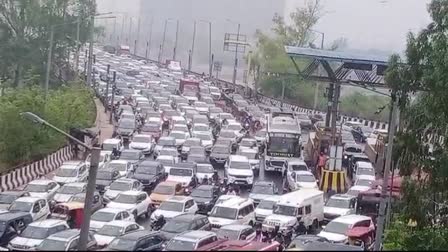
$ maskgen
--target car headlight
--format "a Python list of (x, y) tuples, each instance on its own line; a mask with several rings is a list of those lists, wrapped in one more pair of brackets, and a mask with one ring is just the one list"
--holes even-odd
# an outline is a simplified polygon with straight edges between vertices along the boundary
[(228, 179), (230, 183), (233, 183), (235, 181), (235, 177), (229, 176), (228, 175)]
[(253, 177), (249, 177), (248, 176), (247, 181), (249, 184), (253, 183)]
[(349, 157), (346, 155), (344, 155), (344, 159), (347, 159)]

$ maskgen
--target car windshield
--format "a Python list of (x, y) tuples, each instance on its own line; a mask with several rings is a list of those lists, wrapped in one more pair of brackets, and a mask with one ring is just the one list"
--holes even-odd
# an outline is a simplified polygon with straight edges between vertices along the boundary
[(177, 125), (174, 125), (172, 130), (175, 131), (188, 131), (188, 127), (185, 125), (175, 124)]
[(275, 201), (263, 200), (258, 204), (257, 208), (261, 209), (272, 210), (273, 210), (276, 203)]
[(249, 152), (243, 151), (238, 154), (246, 157), (249, 159), (256, 159), (256, 154), (258, 153), (253, 152)]
[(65, 251), (68, 245), (68, 243), (67, 241), (63, 241), (50, 239), (45, 239), (37, 246), (38, 250), (43, 251)]
[(173, 165), (174, 163), (174, 159), (169, 159), (163, 158), (163, 159), (161, 158), (156, 160), (164, 165)]
[(115, 213), (106, 212), (98, 211), (92, 215), (91, 220), (101, 222), (109, 222), (113, 220), (115, 216)]
[(204, 148), (202, 147), (195, 147), (190, 149), (190, 154), (194, 154), (193, 155), (195, 154), (204, 155)]
[(194, 125), (193, 131), (208, 131), (209, 129), (210, 128), (206, 125)]
[(33, 206), (33, 202), (27, 202), (15, 201), (10, 205), (9, 210), (10, 211), (15, 211), (26, 212), (30, 212), (30, 211)]
[(189, 139), (188, 141), (187, 139), (183, 145), (185, 147), (198, 146), (200, 145), (200, 141), (194, 140)]
[(176, 239), (172, 239), (168, 244), (165, 249), (165, 250), (170, 251), (192, 251), (195, 249), (196, 243), (191, 241), (180, 240)]
[(141, 174), (156, 175), (157, 171), (157, 167), (153, 166), (140, 166), (136, 169), (135, 173), (137, 174)]
[(5, 194), (0, 194), (0, 204), (11, 204), (14, 200), (18, 198), (18, 196)]
[(214, 170), (213, 166), (209, 165), (197, 165), (197, 173), (213, 173), (214, 171)]
[(232, 161), (230, 164), (230, 168), (233, 169), (251, 169), (249, 162)]
[(328, 223), (324, 229), (325, 232), (340, 234), (345, 235), (348, 229), (349, 229), (349, 225), (348, 223), (344, 223), (333, 221), (332, 221)]
[(265, 194), (272, 195), (274, 194), (273, 187), (270, 185), (259, 185), (255, 184), (251, 192), (255, 194)]
[(235, 133), (232, 131), (221, 131), (219, 137), (226, 138), (233, 138), (235, 137)]
[(130, 120), (126, 119), (127, 120), (121, 120), (119, 124), (119, 128), (130, 129), (134, 129), (135, 127), (135, 122), (134, 120)]
[(181, 233), (186, 231), (190, 229), (191, 223), (191, 221), (187, 221), (172, 219), (165, 224), (161, 230), (162, 231), (170, 233)]
[(82, 194), (74, 196), (70, 199), (70, 202), (77, 202), (84, 203), (85, 201), (85, 194)]
[(103, 142), (102, 149), (107, 151), (111, 151), (118, 146), (116, 144), (104, 143)]
[(123, 151), (120, 156), (120, 159), (127, 160), (138, 160), (140, 155), (139, 154), (138, 152), (128, 151)]
[(154, 124), (150, 124), (148, 125), (144, 125), (141, 130), (143, 132), (158, 132), (160, 129), (160, 125)]
[(118, 163), (112, 162), (107, 164), (107, 167), (110, 168), (114, 170), (122, 171), (126, 171), (127, 167), (127, 163)]
[(117, 251), (133, 251), (136, 243), (137, 241), (133, 239), (131, 240), (123, 238), (116, 238), (109, 244), (108, 249), (109, 249)]
[(220, 228), (217, 232), (217, 237), (220, 239), (235, 240), (239, 240), (239, 231), (236, 230), (232, 230)]
[(237, 131), (241, 130), (241, 126), (238, 124), (231, 124), (227, 126), (226, 129), (226, 130), (230, 130)]
[(179, 132), (171, 132), (170, 135), (170, 137), (172, 137), (176, 139), (184, 139), (186, 138), (186, 134), (182, 132), (183, 133)]
[(296, 177), (296, 181), (301, 182), (316, 182), (316, 180), (314, 176), (313, 175), (303, 174), (297, 174)]
[(130, 204), (135, 204), (137, 201), (137, 196), (135, 195), (119, 194), (115, 200), (113, 201), (117, 203)]
[(24, 238), (35, 239), (43, 239), (47, 238), (50, 234), (49, 233), (49, 229), (35, 226), (28, 226), (23, 231), (20, 236)]
[(249, 147), (255, 146), (256, 144), (256, 142), (250, 139), (242, 139), (240, 143), (240, 146)]
[(298, 208), (289, 206), (281, 205), (275, 205), (273, 213), (275, 214), (289, 216), (297, 216), (297, 209)]
[(28, 184), (25, 188), (24, 190), (30, 192), (47, 192), (47, 185), (30, 184)]
[(179, 202), (166, 201), (162, 203), (161, 204), (159, 208), (160, 210), (171, 211), (178, 212), (182, 212), (184, 204)]
[(258, 131), (255, 133), (256, 138), (257, 137), (266, 137), (266, 131), (262, 130)]
[(162, 146), (166, 146), (175, 145), (174, 139), (170, 138), (160, 138), (158, 144), (158, 145)]
[(329, 207), (342, 208), (346, 209), (349, 208), (350, 202), (350, 201), (345, 199), (341, 199), (330, 197), (326, 203), (325, 206)]
[(132, 185), (131, 183), (125, 182), (116, 181), (114, 182), (110, 185), (110, 190), (124, 191), (129, 190), (130, 190)]
[(368, 168), (360, 168), (360, 166), (357, 170), (356, 174), (359, 175), (364, 175), (375, 176), (375, 172), (374, 169)]
[(307, 171), (308, 169), (306, 165), (304, 164), (292, 164), (289, 166), (292, 170), (293, 171)]
[(196, 134), (195, 137), (200, 139), (204, 141), (211, 140), (211, 135), (209, 134)]
[(357, 179), (359, 180), (356, 180), (355, 185), (358, 186), (358, 185), (361, 186), (370, 186), (374, 183), (373, 182), (372, 180), (361, 179)]
[(149, 137), (135, 136), (137, 137), (133, 137), (132, 142), (141, 143), (149, 143), (151, 142), (151, 138)]
[(75, 169), (67, 169), (61, 168), (57, 170), (55, 175), (61, 177), (75, 177), (77, 174), (77, 170)]
[(228, 154), (230, 151), (231, 150), (227, 147), (223, 146), (215, 146), (212, 151), (213, 153), (224, 154)]
[(122, 227), (114, 225), (109, 225), (105, 224), (100, 230), (98, 230), (97, 234), (101, 235), (110, 236), (117, 237), (115, 236), (119, 236), (124, 233), (123, 232), (124, 227)]
[(166, 185), (160, 184), (158, 185), (157, 185), (153, 192), (158, 194), (169, 195), (173, 195), (174, 193), (175, 188), (173, 186), (169, 185)]
[(58, 193), (65, 194), (75, 194), (83, 192), (83, 188), (85, 187), (73, 186), (69, 185), (65, 185), (58, 189)]
[(215, 206), (212, 210), (210, 216), (213, 217), (229, 219), (233, 219), (232, 220), (236, 219), (237, 215), (237, 209), (233, 208), (223, 207), (219, 206)]
[(97, 179), (102, 180), (112, 180), (113, 176), (113, 171), (107, 170), (99, 170), (97, 173)]
[(169, 175), (178, 176), (188, 176), (188, 177), (192, 176), (193, 172), (191, 169), (181, 168), (171, 168), (169, 174)]
[(212, 191), (209, 189), (205, 189), (197, 188), (193, 190), (191, 194), (192, 197), (207, 198), (211, 198), (213, 195)]

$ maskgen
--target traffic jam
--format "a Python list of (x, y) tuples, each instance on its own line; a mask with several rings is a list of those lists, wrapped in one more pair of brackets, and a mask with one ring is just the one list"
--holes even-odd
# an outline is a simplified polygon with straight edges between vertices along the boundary
[[(114, 127), (112, 138), (103, 140), (94, 196), (87, 250), (144, 251), (179, 251), (257, 250), (264, 251), (299, 250), (370, 250), (374, 241), (379, 198), (375, 170), (363, 150), (366, 138), (379, 132), (361, 132), (356, 124), (341, 127), (345, 144), (343, 165), (351, 179), (347, 194), (319, 190), (321, 172), (309, 162), (314, 156), (307, 153), (305, 146), (316, 137), (316, 131), (323, 119), (289, 110), (263, 104), (236, 92), (232, 88), (217, 86), (215, 80), (208, 80), (206, 76), (191, 75), (181, 69), (179, 62), (170, 61), (164, 66), (133, 57), (124, 50), (114, 55), (103, 48), (95, 48), (94, 80), (93, 89), (97, 96), (111, 110)], [(21, 190), (0, 192), (0, 246), (2, 250), (28, 251), (33, 250), (43, 251), (54, 250), (62, 251), (77, 250), (81, 227), (84, 217), (84, 207), (91, 157), (64, 162), (51, 178), (47, 176), (30, 182)]]

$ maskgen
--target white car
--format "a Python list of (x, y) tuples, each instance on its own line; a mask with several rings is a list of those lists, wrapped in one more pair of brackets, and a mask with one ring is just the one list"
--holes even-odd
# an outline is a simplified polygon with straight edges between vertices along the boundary
[(121, 139), (117, 138), (112, 138), (110, 139), (105, 139), (102, 144), (102, 150), (106, 152), (106, 151), (110, 153), (111, 155), (114, 148), (118, 151), (120, 152), (125, 149)]
[(104, 209), (100, 209), (94, 213), (91, 217), (90, 228), (91, 231), (97, 231), (103, 227), (105, 225), (111, 222), (112, 221), (118, 220), (131, 221), (135, 222), (135, 218), (134, 217), (131, 213), (126, 210), (122, 209), (110, 208), (102, 208)]
[(62, 164), (57, 170), (54, 177), (53, 176), (53, 180), (61, 184), (77, 182), (83, 182), (87, 180), (88, 174), (88, 169), (87, 162), (75, 161), (67, 161)]
[(203, 181), (204, 178), (210, 179), (213, 175), (215, 171), (212, 165), (207, 163), (198, 163), (196, 167), (196, 175), (199, 181)]
[(105, 167), (105, 169), (112, 169), (118, 171), (120, 175), (120, 177), (126, 177), (134, 171), (134, 166), (131, 161), (130, 163), (128, 160), (111, 160)]
[(375, 172), (374, 168), (370, 162), (368, 162), (358, 161), (355, 166), (356, 174), (355, 172), (354, 180), (358, 179), (359, 176), (363, 176), (366, 179), (368, 175), (370, 178), (370, 180), (376, 180)]
[(308, 171), (296, 171), (294, 172), (288, 173), (287, 177), (290, 190), (294, 191), (303, 188), (318, 188), (317, 180), (316, 179), (312, 173)]
[(358, 175), (355, 181), (354, 185), (357, 186), (372, 186), (375, 182), (375, 180), (373, 176), (369, 175)]
[(360, 215), (351, 214), (353, 215), (347, 215), (339, 217), (329, 222), (317, 236), (323, 237), (327, 239), (331, 242), (338, 243), (344, 243), (348, 242), (348, 238), (346, 234), (349, 229), (356, 227), (365, 227), (369, 228), (374, 233), (375, 227), (371, 217)]
[(210, 93), (213, 98), (213, 99), (218, 100), (221, 98), (221, 92), (219, 88), (212, 86), (210, 86), (209, 89), (210, 89)]
[(197, 101), (194, 104), (194, 108), (200, 113), (198, 114), (207, 115), (208, 115), (209, 111), (209, 107), (205, 102)]
[(15, 251), (26, 251), (35, 250), (36, 247), (41, 244), (44, 239), (53, 234), (65, 230), (70, 229), (66, 221), (57, 219), (48, 219), (44, 220), (30, 223), (20, 234), (9, 242), (8, 249)]
[(335, 194), (330, 197), (326, 202), (324, 206), (324, 220), (326, 221), (330, 221), (335, 218), (342, 216), (356, 213), (356, 208), (357, 200), (356, 196), (354, 196), (346, 194)]
[(198, 211), (198, 207), (196, 203), (192, 197), (184, 196), (173, 196), (165, 201), (161, 203), (161, 204), (151, 215), (151, 221), (156, 221), (159, 216), (163, 215), (165, 219), (170, 219), (185, 213), (189, 213), (194, 214)]
[(133, 221), (125, 221), (122, 220), (118, 221), (112, 221), (106, 224), (94, 234), (94, 236), (98, 246), (103, 247), (107, 246), (110, 243), (117, 237), (133, 232), (140, 230), (144, 230), (144, 228)]
[(166, 136), (162, 136), (164, 137), (160, 137), (158, 142), (154, 149), (154, 155), (157, 156), (161, 153), (160, 152), (163, 148), (164, 147), (175, 147), (176, 143), (176, 141), (174, 137)]
[(267, 132), (266, 129), (262, 129), (258, 131), (255, 134), (254, 138), (256, 139), (257, 143), (262, 144), (264, 144), (266, 141)]
[(143, 190), (143, 186), (138, 180), (127, 178), (120, 178), (111, 183), (110, 185), (105, 188), (106, 190), (103, 196), (103, 197), (105, 201), (109, 201), (113, 200), (117, 197), (119, 193), (127, 191), (141, 191)]
[(349, 195), (355, 196), (357, 197), (359, 193), (367, 191), (371, 189), (371, 186), (364, 186), (360, 185), (357, 185), (350, 187), (348, 191), (345, 193)]
[(256, 222), (263, 223), (264, 219), (268, 216), (273, 214), (273, 211), (276, 203), (280, 201), (280, 196), (270, 196), (260, 201), (255, 210), (255, 218)]
[(142, 191), (126, 191), (119, 194), (114, 200), (107, 204), (107, 208), (115, 208), (124, 209), (132, 213), (136, 220), (139, 216), (144, 215), (148, 216), (151, 212), (151, 206), (152, 202), (147, 193)]
[(144, 135), (140, 134), (138, 135), (134, 135), (131, 142), (130, 141), (129, 148), (132, 149), (140, 150), (145, 154), (151, 154), (154, 148), (154, 141), (152, 136), (150, 135)]
[(194, 124), (191, 131), (192, 131), (192, 135), (201, 134), (210, 134), (210, 129), (209, 125), (201, 123), (196, 123), (198, 124)]
[(186, 187), (191, 181), (194, 173), (193, 169), (188, 168), (184, 168), (172, 167), (169, 172), (168, 174), (167, 181), (171, 181), (181, 183), (183, 187)]
[(221, 226), (233, 224), (246, 224), (253, 225), (255, 222), (255, 218), (254, 205), (252, 199), (243, 198), (238, 196), (228, 195), (222, 195), (217, 201), (211, 211), (208, 218), (213, 230), (216, 229), (221, 227)]
[(178, 147), (182, 146), (186, 140), (186, 139), (190, 137), (188, 132), (176, 131), (171, 131), (169, 135), (169, 136), (174, 138), (175, 140), (175, 146)]
[[(111, 153), (108, 151), (101, 151), (100, 156), (100, 160), (98, 165), (98, 169), (102, 169), (107, 163), (111, 161)], [(89, 154), (86, 159), (86, 165), (89, 169), (90, 166), (91, 154)]]
[(254, 174), (248, 159), (247, 157), (238, 155), (231, 155), (225, 165), (225, 176), (227, 177), (230, 184), (247, 185), (251, 187), (254, 181)]
[(37, 179), (39, 180), (34, 180), (28, 183), (24, 189), (24, 191), (27, 191), (31, 197), (44, 198), (48, 200), (52, 199), (56, 192), (60, 187), (60, 185), (56, 182), (52, 180), (42, 179)]
[(60, 203), (64, 203), (69, 202), (71, 198), (75, 195), (79, 193), (84, 193), (86, 192), (87, 184), (82, 182), (79, 182), (75, 183), (69, 183), (65, 184), (61, 187), (59, 189), (55, 195), (53, 199), (55, 202)]
[(242, 129), (243, 129), (240, 123), (235, 121), (236, 122), (230, 121), (229, 121), (228, 125), (223, 129), (228, 130), (229, 130), (233, 131), (236, 137), (238, 138), (243, 136)]
[(171, 168), (177, 163), (178, 159), (170, 155), (160, 155), (156, 158), (156, 162), (157, 161), (164, 165), (165, 171), (165, 172), (169, 174)]
[(45, 219), (51, 214), (49, 205), (47, 200), (42, 198), (28, 197), (20, 197), (22, 198), (17, 198), (10, 206), (8, 209), (11, 212), (17, 211), (18, 212), (23, 212), (30, 213), (34, 221)]
[(211, 133), (210, 132), (206, 133), (197, 133), (192, 136), (201, 140), (201, 146), (205, 148), (207, 150), (205, 151), (210, 151), (213, 145), (213, 137)]

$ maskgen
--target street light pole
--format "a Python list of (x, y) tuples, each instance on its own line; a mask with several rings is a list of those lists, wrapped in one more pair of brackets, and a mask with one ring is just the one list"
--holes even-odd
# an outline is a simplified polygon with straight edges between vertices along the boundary
[(95, 189), (96, 183), (97, 170), (99, 165), (100, 156), (101, 148), (94, 146), (93, 147), (89, 146), (67, 133), (51, 124), (38, 116), (30, 112), (24, 112), (19, 114), (24, 118), (31, 121), (48, 127), (67, 137), (73, 141), (77, 144), (82, 146), (91, 152), (91, 159), (87, 185), (85, 201), (84, 208), (84, 218), (82, 223), (81, 228), (78, 246), (78, 251), (86, 251), (86, 247), (87, 243), (90, 225), (91, 211)]
[(137, 53), (137, 49), (139, 40), (139, 36), (140, 32), (141, 21), (140, 17), (138, 19), (137, 32), (134, 48), (134, 55), (138, 54)]
[(89, 33), (90, 37), (89, 46), (88, 65), (87, 74), (87, 86), (89, 87), (91, 86), (92, 76), (93, 58), (93, 54), (94, 34), (94, 28), (95, 12), (95, 8), (94, 10), (95, 4), (93, 4), (92, 9), (92, 11), (90, 21), (90, 29)]
[(78, 15), (77, 20), (76, 38), (77, 46), (75, 54), (75, 71), (76, 77), (78, 77), (79, 58), (80, 46), (81, 46), (80, 39), (80, 24), (81, 22), (80, 15)]
[(194, 52), (195, 42), (196, 30), (196, 26), (197, 22), (195, 20), (194, 23), (193, 35), (192, 42), (192, 47), (190, 51), (190, 55), (188, 65), (188, 70), (191, 71), (192, 67), (193, 58)]
[(151, 17), (150, 30), (148, 43), (147, 47), (148, 45), (148, 56), (145, 58), (150, 58), (151, 50), (152, 34), (153, 24), (154, 18), (153, 16)]
[(54, 35), (54, 26), (51, 26), (50, 37), (50, 43), (48, 53), (47, 64), (46, 68), (45, 85), (45, 97), (44, 95), (45, 100), (45, 104), (46, 104), (48, 93), (49, 86), (49, 82), (51, 67), (53, 45)]
[(179, 20), (177, 20), (176, 25), (175, 43), (173, 54), (173, 58), (174, 62), (176, 60), (176, 56), (178, 41), (178, 36), (179, 24)]
[(210, 20), (209, 22), (209, 73), (210, 79), (212, 76), (213, 59), (212, 54), (212, 24)]
[(234, 70), (233, 75), (233, 83), (235, 86), (236, 82), (237, 73), (238, 61), (238, 46), (240, 31), (240, 23), (238, 23), (237, 40), (237, 42), (235, 52)]
[(164, 29), (162, 40), (162, 42), (160, 46), (159, 51), (158, 61), (161, 62), (163, 54), (164, 46), (165, 41), (166, 37), (167, 24), (168, 20), (165, 20)]

